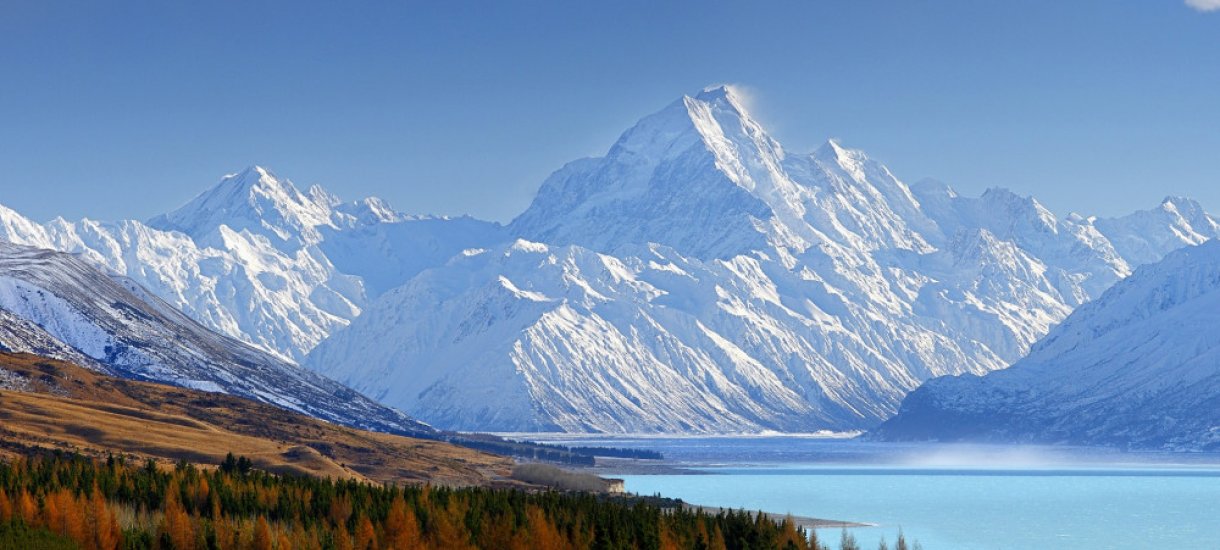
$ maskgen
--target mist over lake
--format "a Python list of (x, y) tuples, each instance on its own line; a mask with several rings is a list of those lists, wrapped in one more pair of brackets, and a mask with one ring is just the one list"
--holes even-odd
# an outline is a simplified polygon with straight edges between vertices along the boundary
[[(701, 505), (739, 508), (876, 525), (850, 530), (865, 548), (876, 548), (882, 537), (892, 546), (900, 528), (909, 541), (917, 540), (927, 549), (977, 549), (1078, 548), (1141, 549), (1153, 544), (1174, 548), (1204, 548), (1215, 523), (1214, 502), (1220, 491), (1220, 455), (1204, 453), (1128, 453), (1111, 450), (1077, 447), (873, 443), (821, 437), (760, 436), (748, 437), (594, 437), (542, 436), (547, 442), (652, 449), (664, 453), (665, 463), (683, 470), (651, 474), (634, 467), (618, 476), (610, 465), (607, 474), (625, 478), (627, 491), (648, 495), (657, 493)], [(819, 539), (836, 548), (841, 534), (839, 529), (818, 530)]]

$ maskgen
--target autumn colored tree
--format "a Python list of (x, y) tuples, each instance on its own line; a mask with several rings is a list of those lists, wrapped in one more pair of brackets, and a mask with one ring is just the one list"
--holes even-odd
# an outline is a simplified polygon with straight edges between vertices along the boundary
[(345, 494), (332, 500), (329, 507), (329, 517), (333, 525), (346, 525), (352, 513), (352, 505), (350, 500)]
[[(806, 549), (805, 532), (790, 519), (779, 523), (763, 514), (727, 511), (714, 514), (675, 506), (663, 509), (649, 500), (607, 497), (580, 493), (532, 492), (479, 488), (381, 486), (353, 481), (275, 475), (238, 466), (250, 462), (234, 456), (232, 470), (202, 469), (184, 462), (171, 469), (147, 460), (142, 467), (119, 456), (100, 463), (75, 455), (48, 453), (26, 460), (0, 461), (0, 530), (9, 541), (54, 540), (88, 550), (195, 548), (282, 550), (292, 548), (463, 550), (477, 548), (524, 550), (663, 548), (705, 548), (709, 550), (743, 550), (747, 548)], [(29, 547), (15, 542), (8, 547)]]
[(527, 507), (527, 516), (533, 547), (538, 550), (566, 550), (568, 546), (566, 539), (546, 516), (544, 511), (536, 506)]
[(384, 542), (383, 547), (387, 550), (416, 550), (422, 547), (422, 538), (417, 518), (413, 511), (408, 510), (405, 501), (401, 498), (396, 498), (391, 505), (384, 524)]
[(35, 525), (38, 514), (38, 507), (29, 491), (23, 488), (18, 497), (16, 506), (17, 516), (27, 525)]
[(362, 516), (358, 522), (355, 537), (355, 550), (377, 550), (379, 549), (376, 533), (371, 521), (367, 516)]
[(727, 547), (724, 535), (722, 529), (717, 525), (712, 530), (709, 541), (708, 550), (727, 550)]
[(0, 488), (0, 523), (7, 523), (13, 518), (13, 508), (12, 503), (3, 488)]
[(46, 496), (43, 500), (40, 517), (36, 517), (35, 522), (30, 524), (40, 526), (53, 531), (56, 531), (61, 522), (61, 514), (57, 500), (50, 496)]
[(164, 515), (160, 531), (163, 538), (168, 538), (175, 550), (192, 550), (195, 546), (195, 535), (190, 518), (178, 498), (176, 490), (170, 490), (165, 502)]
[(254, 550), (273, 550), (273, 538), (270, 525), (264, 516), (260, 515), (256, 521), (252, 545)]
[[(436, 549), (455, 550), (464, 550), (473, 548), (470, 542), (470, 535), (461, 523), (462, 514), (458, 513), (458, 508), (454, 502), (448, 508), (439, 510), (433, 516), (431, 526), (431, 546)], [(541, 548), (535, 540), (535, 548)]]
[(798, 528), (793, 517), (789, 515), (780, 523), (780, 540), (778, 541), (780, 548), (789, 548), (795, 550), (808, 550), (808, 538), (806, 532), (802, 529)]
[(88, 519), (89, 529), (92, 534), (92, 542), (91, 547), (100, 550), (115, 550), (122, 541), (121, 528), (117, 520), (115, 513), (111, 510), (101, 492), (95, 485), (91, 493), (88, 506)]
[(333, 537), (333, 545), (336, 550), (353, 550), (353, 544), (348, 534), (345, 529), (339, 529), (334, 532)]

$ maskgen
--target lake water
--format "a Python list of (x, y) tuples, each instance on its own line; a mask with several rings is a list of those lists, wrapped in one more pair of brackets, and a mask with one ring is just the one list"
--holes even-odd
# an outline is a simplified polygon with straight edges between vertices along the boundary
[[(1032, 549), (1218, 549), (1220, 532), (1220, 455), (1130, 454), (1087, 449), (883, 444), (808, 437), (684, 438), (626, 438), (592, 439), (555, 436), (541, 439), (551, 442), (656, 449), (666, 455), (666, 462), (700, 474), (622, 475), (629, 491), (642, 494), (660, 494), (696, 504), (756, 510), (877, 525), (851, 530), (866, 550), (875, 549), (883, 536), (892, 546), (899, 528), (926, 550), (950, 549), (1023, 550)], [(837, 549), (841, 530), (819, 530), (820, 539)]]

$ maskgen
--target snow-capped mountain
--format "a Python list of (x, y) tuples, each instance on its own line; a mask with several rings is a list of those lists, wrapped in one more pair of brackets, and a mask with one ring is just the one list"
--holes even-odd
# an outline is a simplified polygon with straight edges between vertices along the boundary
[(934, 376), (993, 371), (1016, 361), (1057, 323), (1140, 266), (1173, 250), (1220, 235), (1220, 225), (1195, 202), (1170, 197), (1158, 208), (1115, 219), (1057, 217), (1033, 199), (995, 188), (974, 199), (932, 180), (909, 186), (883, 165), (832, 140), (810, 154), (790, 154), (750, 117), (732, 88), (719, 87), (680, 99), (626, 131), (604, 157), (574, 161), (546, 179), (531, 206), (507, 227), (468, 218), (404, 216), (376, 198), (346, 203), (316, 186), (304, 190), (258, 166), (225, 178), (184, 206), (147, 222), (54, 221), (40, 225), (0, 206), (0, 240), (74, 253), (87, 263), (123, 275), (203, 326), (308, 366), (442, 427), (482, 430), (719, 431), (858, 429), (870, 427), (894, 413), (905, 393)]
[(211, 332), (125, 277), (109, 275), (73, 255), (0, 242), (0, 350), (25, 351), (70, 361), (114, 375), (237, 395), (350, 426), (400, 433), (415, 433), (428, 428), (333, 381), (280, 360), (240, 342)]
[(292, 184), (257, 166), (227, 177), (180, 209), (145, 223), (136, 221), (102, 222), (86, 219), (73, 223), (59, 218), (42, 226), (0, 206), (0, 240), (77, 254), (90, 263), (128, 277), (208, 328), (251, 344), (289, 360), (299, 360), (322, 339), (357, 316), (370, 297), (401, 283), (422, 269), (438, 264), (500, 230), (498, 225), (472, 220), (404, 216), (375, 197), (345, 204), (316, 185), (303, 193)]
[[(574, 161), (547, 179), (531, 206), (504, 230), (505, 243), (471, 248), (374, 300), (349, 327), (338, 329), (309, 355), (306, 365), (439, 426), (456, 429), (610, 431), (725, 431), (855, 429), (871, 427), (894, 412), (904, 394), (929, 378), (952, 374), (983, 374), (1014, 362), (1075, 308), (1129, 274), (1132, 266), (1218, 233), (1215, 221), (1199, 209), (1178, 207), (1175, 199), (1150, 213), (1108, 222), (1074, 215), (1060, 220), (1034, 200), (996, 189), (978, 198), (962, 198), (947, 186), (928, 181), (913, 189), (865, 154), (831, 142), (808, 155), (789, 154), (750, 117), (730, 87), (682, 98), (625, 132), (604, 157)], [(1148, 250), (1127, 259), (1123, 251)]]
[(380, 199), (370, 198), (348, 204), (316, 185), (303, 192), (288, 180), (278, 178), (264, 167), (254, 166), (240, 173), (226, 176), (213, 188), (201, 194), (175, 211), (153, 218), (147, 225), (164, 230), (176, 230), (188, 235), (201, 244), (210, 244), (220, 238), (217, 230), (223, 226), (236, 233), (246, 232), (264, 237), (282, 251), (291, 252), (320, 243), (323, 229), (343, 229), (405, 220), (409, 218), (395, 211)]
[(948, 377), (931, 380), (905, 398), (898, 414), (874, 431), (877, 438), (1097, 444), (1142, 448), (1220, 449), (1220, 316), (1220, 240), (1169, 253), (1161, 262), (1140, 268), (1092, 302), (1080, 307), (1033, 348), (1029, 355), (1008, 369), (981, 376)]

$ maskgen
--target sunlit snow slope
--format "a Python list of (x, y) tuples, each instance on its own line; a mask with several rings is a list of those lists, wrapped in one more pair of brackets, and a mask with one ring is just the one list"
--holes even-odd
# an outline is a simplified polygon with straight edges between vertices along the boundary
[(322, 376), (280, 360), (240, 342), (211, 332), (126, 278), (105, 273), (72, 255), (0, 242), (0, 350), (26, 352), (79, 362), (84, 366), (110, 374), (241, 396), (342, 424), (387, 432), (410, 433), (427, 428), (406, 417)]
[(1000, 189), (969, 199), (934, 181), (910, 187), (865, 154), (830, 142), (811, 154), (789, 154), (750, 117), (731, 88), (720, 87), (678, 100), (625, 132), (604, 157), (571, 162), (544, 182), (532, 205), (504, 230), (511, 239), (465, 251), (376, 299), (349, 327), (338, 329), (312, 352), (305, 364), (439, 426), (462, 429), (638, 432), (857, 429), (870, 427), (893, 413), (904, 395), (930, 377), (965, 373), (982, 374), (1012, 363), (1074, 309), (1130, 273), (1132, 266), (1217, 235), (1219, 225), (1190, 200), (1167, 199), (1158, 209), (1115, 220), (1054, 216), (1036, 201)]
[(493, 237), (500, 229), (497, 225), (473, 220), (402, 216), (375, 197), (346, 204), (315, 185), (305, 193), (261, 167), (254, 167), (227, 177), (183, 207), (144, 224), (138, 221), (102, 222), (86, 219), (73, 223), (59, 218), (41, 226), (0, 205), (0, 240), (78, 254), (88, 262), (126, 276), (207, 327), (290, 360), (298, 360), (331, 332), (357, 316), (369, 298), (468, 247)]
[[(474, 219), (406, 216), (374, 198), (346, 203), (316, 186), (304, 190), (258, 166), (227, 177), (182, 207), (145, 223), (54, 220), (40, 225), (0, 206), (0, 241), (70, 252), (92, 265), (124, 276), (204, 326), (306, 366), (444, 428), (491, 430), (660, 431), (867, 429), (893, 413), (906, 393), (933, 376), (993, 371), (1016, 361), (1058, 322), (1138, 267), (1171, 251), (1220, 236), (1220, 224), (1189, 199), (1169, 198), (1156, 208), (1115, 219), (1054, 215), (1034, 200), (998, 188), (969, 198), (934, 180), (908, 185), (869, 156), (831, 141), (810, 154), (790, 154), (750, 117), (731, 88), (719, 87), (674, 102), (627, 130), (603, 157), (573, 161), (545, 180), (531, 206), (507, 227)], [(13, 321), (0, 329), (38, 343), (40, 327)]]

